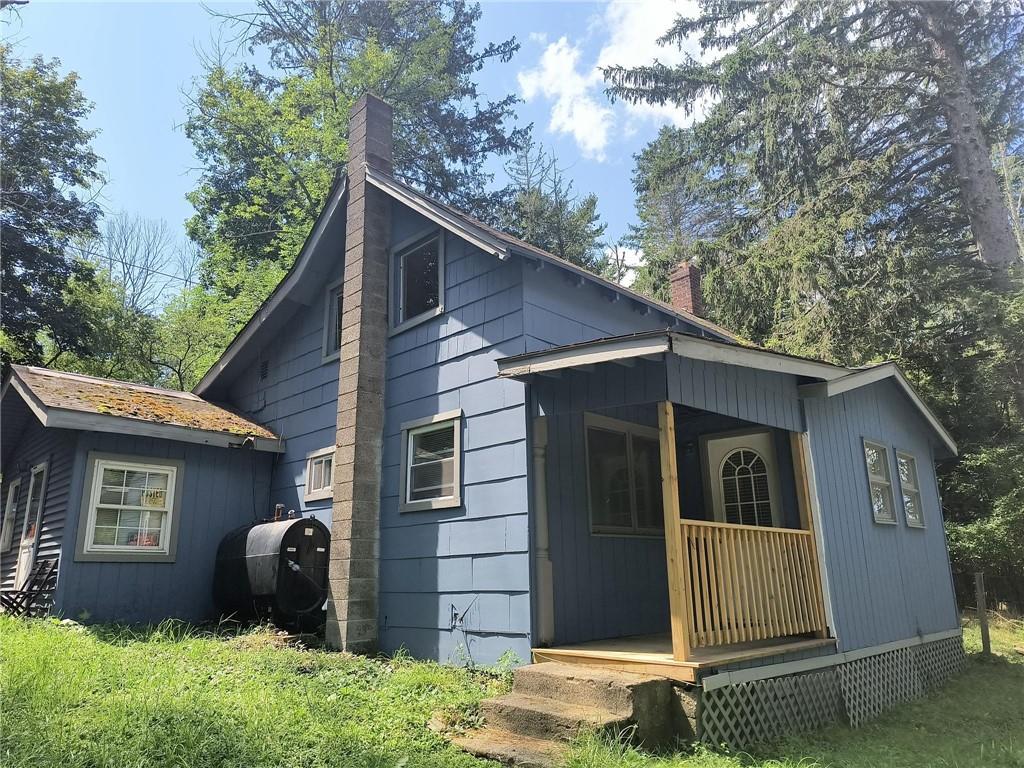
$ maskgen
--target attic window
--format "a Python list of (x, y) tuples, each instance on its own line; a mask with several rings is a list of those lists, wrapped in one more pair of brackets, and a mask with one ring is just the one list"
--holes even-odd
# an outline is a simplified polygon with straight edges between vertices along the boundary
[(340, 354), (343, 288), (341, 280), (326, 287), (324, 319), (323, 346), (322, 350), (324, 362), (337, 359)]
[(393, 259), (393, 269), (397, 279), (392, 282), (398, 286), (397, 309), (393, 322), (396, 330), (435, 316), (443, 311), (443, 237), (439, 231), (435, 231), (425, 237), (421, 237), (396, 248)]

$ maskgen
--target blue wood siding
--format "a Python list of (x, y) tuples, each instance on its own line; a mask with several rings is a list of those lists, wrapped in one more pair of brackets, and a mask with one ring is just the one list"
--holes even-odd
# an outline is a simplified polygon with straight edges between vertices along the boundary
[(0, 506), (5, 512), (9, 485), (17, 478), (21, 480), (20, 491), (11, 549), (0, 555), (0, 587), (9, 588), (13, 586), (29, 492), (31, 467), (44, 461), (48, 462), (42, 523), (36, 560), (61, 558), (57, 589), (62, 588), (66, 575), (66, 553), (72, 551), (65, 546), (68, 502), (72, 477), (77, 433), (67, 430), (45, 429), (12, 390), (5, 399), (5, 416), (23, 410), (28, 413), (17, 433), (9, 433), (5, 424), (3, 439), (12, 441), (12, 449), (4, 448), (9, 457), (3, 468), (3, 485), (0, 491)]
[[(804, 400), (817, 487), (836, 630), (842, 652), (954, 628), (959, 625), (927, 426), (892, 382), (884, 381), (828, 399)], [(909, 528), (904, 521), (897, 482), (893, 482), (897, 513), (896, 526), (873, 522), (862, 443), (865, 436), (888, 446), (891, 476), (897, 478), (894, 448), (916, 456), (925, 518), (925, 529)]]
[(581, 284), (576, 276), (548, 264), (538, 271), (532, 263), (526, 263), (523, 272), (523, 304), (528, 352), (539, 351), (550, 347), (641, 331), (669, 328), (699, 335), (703, 332), (696, 326), (677, 320), (673, 315), (650, 308), (601, 286), (588, 282)]
[[(342, 276), (342, 264), (340, 252), (331, 276), (310, 304), (299, 306), (286, 328), (267, 341), (258, 359), (231, 383), (229, 402), (253, 419), (269, 428), (285, 440), (285, 452), (277, 457), (273, 467), (270, 506), (263, 514), (269, 514), (277, 502), (302, 513), (312, 513), (329, 527), (331, 519), (331, 499), (304, 502), (306, 457), (312, 451), (334, 446), (336, 437), (339, 360), (324, 362), (322, 353), (327, 287)], [(265, 362), (266, 378), (260, 375)]]
[[(448, 233), (446, 247), (444, 314), (391, 337), (388, 341), (382, 474), (379, 610), (381, 646), (389, 652), (403, 646), (416, 656), (458, 662), (492, 663), (509, 648), (523, 660), (529, 659), (531, 620), (525, 384), (496, 378), (496, 358), (524, 352), (521, 263), (516, 258), (504, 263)], [(463, 411), (462, 506), (456, 509), (398, 513), (402, 423), (459, 408)], [(397, 205), (393, 217), (393, 243), (432, 228), (428, 221)]]
[[(195, 621), (217, 618), (212, 598), (212, 581), (216, 551), (223, 534), (266, 513), (270, 456), (264, 453), (105, 433), (81, 433), (77, 444), (73, 480), (67, 503), (69, 517), (57, 609), (64, 615), (74, 619), (87, 614), (90, 621), (114, 621), (128, 623), (149, 623), (172, 617)], [(87, 491), (85, 474), (89, 450), (149, 458), (181, 459), (185, 462), (183, 496), (181, 500), (176, 559), (173, 563), (73, 562), (82, 495)]]

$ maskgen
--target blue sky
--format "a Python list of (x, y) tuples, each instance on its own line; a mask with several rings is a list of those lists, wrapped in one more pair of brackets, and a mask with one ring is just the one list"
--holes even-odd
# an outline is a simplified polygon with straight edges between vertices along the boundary
[[(184, 237), (183, 224), (192, 211), (184, 195), (194, 187), (198, 174), (192, 148), (180, 127), (186, 117), (183, 94), (202, 73), (197, 51), (217, 36), (218, 24), (198, 3), (105, 3), (32, 1), (3, 30), (22, 56), (60, 57), (64, 70), (78, 72), (82, 91), (96, 105), (88, 125), (99, 131), (93, 146), (103, 159), (107, 181), (100, 200), (107, 211), (124, 211), (167, 221), (173, 231)], [(485, 2), (477, 37), (482, 43), (516, 36), (523, 47), (510, 63), (489, 65), (481, 74), (480, 85), (485, 96), (495, 98), (514, 92), (524, 99), (518, 110), (520, 123), (534, 123), (536, 138), (554, 151), (580, 193), (595, 192), (611, 238), (624, 234), (634, 215), (630, 178), (634, 156), (663, 124), (686, 122), (680, 110), (612, 104), (605, 98), (597, 66), (606, 63), (639, 64), (653, 60), (677, 61), (681, 52), (657, 48), (655, 40), (666, 29), (677, 9), (687, 10), (687, 4), (650, 0), (643, 2)], [(218, 4), (226, 10), (245, 10), (245, 4)]]

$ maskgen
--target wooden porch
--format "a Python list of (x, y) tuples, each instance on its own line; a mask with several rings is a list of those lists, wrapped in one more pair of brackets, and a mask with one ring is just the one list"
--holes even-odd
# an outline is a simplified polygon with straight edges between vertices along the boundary
[(625, 637), (550, 648), (533, 648), (533, 660), (587, 664), (658, 675), (686, 682), (698, 681), (701, 671), (733, 663), (832, 646), (836, 641), (828, 636), (824, 595), (820, 576), (806, 440), (802, 434), (790, 433), (801, 528), (764, 527), (685, 519), (681, 518), (676, 451), (674, 404), (665, 401), (659, 405), (660, 450), (671, 627), (669, 634)]

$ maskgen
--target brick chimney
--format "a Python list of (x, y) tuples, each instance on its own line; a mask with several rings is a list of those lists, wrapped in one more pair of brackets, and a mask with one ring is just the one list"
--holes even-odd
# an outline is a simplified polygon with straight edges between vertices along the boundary
[(392, 173), (393, 116), (391, 106), (371, 95), (364, 95), (351, 109), (348, 131), (348, 183), (339, 384), (333, 478), (334, 484), (326, 641), (331, 647), (354, 652), (375, 651), (378, 638), (378, 576), (381, 452), (384, 415), (385, 350), (387, 338), (388, 260), (391, 226), (390, 200), (379, 190), (366, 183), (365, 166)]
[(701, 284), (701, 273), (690, 261), (685, 261), (676, 266), (669, 275), (671, 302), (672, 307), (700, 317), (704, 317), (704, 308)]

